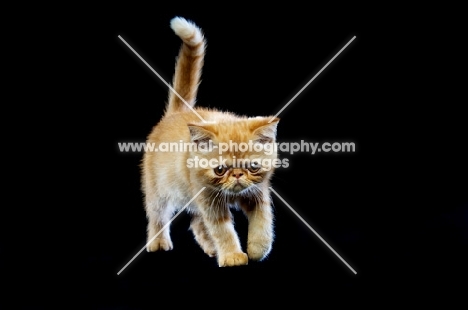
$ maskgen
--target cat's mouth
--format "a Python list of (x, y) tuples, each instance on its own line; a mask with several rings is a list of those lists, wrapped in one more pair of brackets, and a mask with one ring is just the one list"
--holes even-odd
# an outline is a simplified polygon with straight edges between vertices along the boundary
[(246, 189), (248, 187), (243, 185), (239, 182), (238, 182), (230, 188), (231, 191), (235, 193), (238, 193)]

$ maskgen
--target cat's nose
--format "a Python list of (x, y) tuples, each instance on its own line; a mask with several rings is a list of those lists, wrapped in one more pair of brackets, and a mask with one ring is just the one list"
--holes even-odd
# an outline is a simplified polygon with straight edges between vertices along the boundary
[(242, 170), (238, 169), (234, 169), (232, 173), (232, 174), (235, 178), (239, 179), (243, 174)]

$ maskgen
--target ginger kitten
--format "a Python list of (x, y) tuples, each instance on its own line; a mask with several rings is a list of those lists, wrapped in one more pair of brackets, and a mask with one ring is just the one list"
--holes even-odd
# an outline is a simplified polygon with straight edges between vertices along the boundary
[[(270, 253), (274, 236), (273, 227), (273, 217), (269, 187), (269, 182), (275, 167), (270, 163), (274, 160), (278, 161), (276, 151), (267, 152), (252, 148), (247, 150), (233, 147), (220, 153), (220, 146), (225, 143), (239, 145), (243, 143), (260, 146), (275, 142), (278, 119), (270, 121), (273, 117), (246, 117), (210, 109), (196, 108), (191, 109), (179, 98), (178, 93), (192, 108), (195, 103), (205, 51), (205, 40), (202, 32), (195, 24), (180, 17), (171, 20), (171, 27), (183, 42), (177, 60), (173, 82), (173, 87), (177, 94), (171, 91), (164, 116), (148, 136), (147, 142), (157, 145), (190, 143), (195, 147), (181, 150), (145, 152), (142, 163), (142, 189), (145, 196), (145, 205), (148, 221), (148, 242), (157, 236), (147, 247), (148, 252), (173, 249), (169, 224), (172, 216), (202, 190), (187, 208), (192, 217), (190, 228), (196, 240), (205, 253), (212, 257), (216, 256), (219, 267), (226, 266), (246, 265), (249, 259), (262, 260)], [(248, 218), (247, 254), (243, 252), (233, 224), (230, 208), (240, 208)], [(203, 147), (208, 145), (215, 146), (210, 150)], [(207, 123), (203, 122), (197, 115), (197, 112)], [(207, 167), (208, 162), (216, 164)], [(240, 160), (245, 160), (245, 164), (240, 164)]]

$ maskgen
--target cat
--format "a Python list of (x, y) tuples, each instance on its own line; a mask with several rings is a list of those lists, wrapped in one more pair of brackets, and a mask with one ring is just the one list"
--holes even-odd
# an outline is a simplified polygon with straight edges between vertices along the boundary
[[(182, 44), (176, 61), (174, 77), (163, 117), (147, 137), (147, 143), (158, 145), (165, 143), (190, 143), (199, 147), (183, 151), (161, 152), (145, 152), (141, 163), (142, 189), (148, 222), (147, 233), (147, 251), (152, 252), (160, 250), (168, 251), (174, 248), (170, 235), (170, 223), (173, 215), (196, 196), (186, 209), (191, 216), (190, 228), (196, 241), (204, 252), (211, 257), (217, 257), (218, 267), (247, 265), (249, 260), (262, 261), (271, 253), (274, 236), (274, 217), (269, 187), (275, 167), (267, 164), (273, 160), (278, 160), (276, 151), (268, 153), (249, 149), (243, 153), (240, 149), (233, 148), (223, 153), (222, 160), (215, 168), (193, 164), (195, 159), (208, 161), (221, 159), (219, 151), (214, 148), (222, 143), (248, 143), (253, 141), (257, 145), (275, 143), (277, 127), (279, 119), (275, 117), (255, 117), (239, 116), (233, 113), (204, 108), (194, 108), (204, 60), (206, 42), (202, 30), (192, 22), (181, 17), (176, 17), (171, 20), (170, 25), (175, 34), (181, 38)], [(234, 228), (231, 208), (242, 209), (248, 220), (248, 236), (246, 253), (242, 250), (239, 238)], [(251, 160), (250, 164), (241, 165), (234, 164), (238, 159)], [(208, 142), (214, 147), (210, 150), (203, 148)]]

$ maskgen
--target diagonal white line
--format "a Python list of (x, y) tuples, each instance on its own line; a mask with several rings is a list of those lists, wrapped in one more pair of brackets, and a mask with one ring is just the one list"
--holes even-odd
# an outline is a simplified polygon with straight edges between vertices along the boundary
[(136, 257), (151, 243), (163, 230), (167, 228), (176, 217), (186, 209), (189, 205), (206, 187), (203, 187), (183, 208), (175, 215), (172, 218), (168, 223), (164, 225), (158, 233), (149, 241), (147, 243), (128, 263), (116, 274), (119, 275)]
[(203, 119), (182, 97), (158, 74), (138, 53), (119, 35), (120, 36), (118, 36), (125, 45), (145, 64), (153, 73), (157, 75), (162, 82), (183, 102), (191, 111), (197, 115), (200, 120), (204, 123), (213, 123)]
[(269, 187), (274, 194), (295, 214), (318, 238), (339, 258), (350, 270), (354, 272), (354, 274), (358, 274), (357, 273), (339, 254), (321, 237), (304, 219), (286, 202), (272, 187)]
[(314, 77), (313, 78), (287, 103), (285, 105), (277, 114), (270, 119), (269, 123), (273, 121), (292, 101), (315, 79), (336, 57), (356, 38), (356, 36), (355, 36), (335, 55)]

